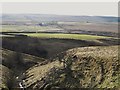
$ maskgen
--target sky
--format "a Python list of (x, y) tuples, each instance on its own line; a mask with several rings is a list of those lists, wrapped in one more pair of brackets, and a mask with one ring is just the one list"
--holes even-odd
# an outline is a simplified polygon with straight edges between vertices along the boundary
[(79, 16), (83, 15), (92, 16), (118, 16), (118, 3), (116, 2), (15, 2), (17, 3), (13, 2), (6, 2), (2, 3), (2, 13), (5, 14), (9, 13), (16, 14), (49, 14), (66, 15), (74, 15)]

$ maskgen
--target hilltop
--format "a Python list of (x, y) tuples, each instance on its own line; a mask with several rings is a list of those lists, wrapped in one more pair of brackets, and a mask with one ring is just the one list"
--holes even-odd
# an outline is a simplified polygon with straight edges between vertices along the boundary
[(118, 58), (118, 46), (97, 46), (95, 47), (91, 47), (77, 48), (71, 49), (65, 52), (63, 52), (57, 55), (56, 58), (54, 58), (52, 62), (50, 62), (43, 64), (37, 65), (30, 68), (25, 72), (24, 79), (24, 84), (23, 82), (24, 87), (30, 89), (35, 90), (49, 89), (49, 90), (52, 88), (118, 88), (120, 84), (119, 82), (120, 78), (119, 78), (118, 74), (120, 74), (119, 70), (120, 66)]

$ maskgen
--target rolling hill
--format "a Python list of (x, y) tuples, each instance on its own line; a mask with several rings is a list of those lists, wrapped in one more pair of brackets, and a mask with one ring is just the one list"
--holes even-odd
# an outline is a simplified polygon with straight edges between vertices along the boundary
[(24, 87), (30, 89), (35, 90), (40, 90), (47, 89), (49, 90), (57, 88), (119, 88), (120, 83), (119, 81), (120, 79), (118, 75), (120, 74), (119, 69), (120, 66), (118, 58), (118, 46), (100, 46), (98, 47), (91, 47), (77, 48), (71, 49), (58, 55), (53, 61), (46, 64), (41, 65), (37, 65), (32, 67), (25, 72), (25, 77), (23, 85), (26, 86)]
[(2, 14), (4, 15), (0, 16), (0, 20), (2, 19), (4, 23), (4, 21), (8, 21), (17, 22), (15, 21), (20, 22), (42, 22), (46, 21), (45, 22), (57, 21), (61, 22), (59, 21), (68, 22), (70, 21), (75, 22), (118, 22), (118, 17), (114, 17), (100, 16), (75, 16), (63, 15), (59, 15), (45, 14)]
[(19, 78), (20, 79), (18, 80), (15, 78), (21, 75), (21, 73), (22, 73), (27, 69), (36, 64), (38, 64), (46, 60), (42, 58), (41, 58), (31, 55), (23, 53), (21, 53), (5, 49), (2, 48), (0, 51), (1, 53), (2, 51), (2, 56), (1, 55), (0, 57), (2, 57), (2, 65), (1, 63), (0, 66), (0, 81), (1, 79), (0, 83), (1, 81), (0, 85), (0, 89), (10, 90), (10, 89), (14, 90), (12, 89), (15, 85), (15, 88), (17, 88), (18, 81), (21, 79)]

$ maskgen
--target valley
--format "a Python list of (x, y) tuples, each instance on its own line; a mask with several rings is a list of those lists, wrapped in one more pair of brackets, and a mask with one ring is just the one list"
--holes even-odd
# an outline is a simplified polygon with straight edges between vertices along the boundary
[(48, 18), (42, 18), (41, 20), (42, 15), (3, 15), (3, 23), (0, 24), (2, 27), (0, 30), (0, 37), (2, 44), (0, 47), (2, 49), (0, 50), (1, 54), (0, 57), (2, 61), (0, 65), (1, 69), (0, 70), (1, 75), (0, 78), (1, 80), (0, 89), (4, 90), (25, 90), (23, 89), (32, 90), (48, 90), (59, 89), (59, 90), (75, 88), (87, 88), (90, 90), (101, 88), (114, 88), (118, 89), (120, 85), (120, 80), (119, 73), (120, 75), (119, 50), (120, 45), (119, 41), (120, 39), (118, 36), (118, 25), (116, 17), (103, 17), (95, 16), (97, 17), (85, 16), (78, 17), (74, 16), (59, 16), (55, 15), (54, 18), (50, 19), (49, 15), (44, 15)]

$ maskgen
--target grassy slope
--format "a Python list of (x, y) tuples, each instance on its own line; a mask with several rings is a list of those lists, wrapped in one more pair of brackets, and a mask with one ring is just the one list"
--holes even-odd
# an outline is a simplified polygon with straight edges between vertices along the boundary
[[(17, 83), (15, 79), (15, 77), (20, 77), (23, 72), (28, 68), (34, 65), (42, 62), (46, 60), (45, 59), (34, 56), (27, 54), (21, 53), (19, 54), (20, 56), (21, 57), (17, 56), (19, 57), (15, 56), (19, 53), (17, 53), (14, 51), (9, 50), (5, 49), (1, 49), (3, 50), (0, 50), (2, 53), (2, 65), (0, 65), (0, 73), (3, 75), (0, 75), (0, 79), (3, 81), (1, 81), (2, 83), (0, 84), (0, 88), (8, 88), (9, 84), (13, 85), (9, 87), (12, 87), (10, 88), (14, 87), (14, 84), (17, 85)], [(21, 61), (19, 59), (20, 57)], [(11, 74), (14, 73), (13, 75)], [(11, 80), (12, 78), (12, 82)]]
[[(30, 85), (36, 83), (36, 81), (38, 81), (42, 79), (43, 77), (44, 79), (44, 77), (49, 70), (54, 67), (61, 67), (60, 63), (57, 61), (55, 61), (41, 66), (37, 66), (37, 65), (30, 68), (26, 71), (26, 76), (30, 78), (25, 79), (28, 81), (25, 83), (26, 88), (27, 87), (32, 86)], [(31, 77), (32, 76), (34, 77)]]
[[(3, 61), (10, 63), (13, 62), (13, 64), (15, 60), (13, 59), (15, 59), (14, 55), (16, 55), (16, 52), (10, 50), (4, 49), (2, 49), (2, 53)], [(45, 60), (45, 59), (37, 57), (32, 55), (21, 53), (20, 53), (23, 60), (23, 62), (41, 62)], [(11, 61), (10, 62), (10, 60), (11, 60)]]
[(92, 35), (80, 34), (55, 34), (41, 33), (36, 33), (32, 34), (25, 34), (32, 37), (46, 38), (58, 38), (67, 39), (71, 39), (84, 40), (93, 40), (100, 39), (109, 38), (111, 37), (99, 36)]
[[(29, 54), (34, 55), (45, 58), (51, 58), (56, 55), (56, 54), (67, 50), (70, 49), (77, 47), (91, 46), (106, 45), (116, 45), (116, 41), (117, 42), (119, 41), (115, 40), (108, 39), (108, 41), (104, 41), (104, 39), (100, 41), (98, 40), (78, 40), (68, 39), (64, 39), (48, 38), (44, 38), (28, 37), (23, 38), (21, 37), (16, 38), (18, 37), (13, 38), (15, 37), (12, 38), (4, 37), (2, 38), (3, 42), (3, 47), (7, 49), (21, 52)], [(110, 42), (112, 43), (107, 43)], [(17, 45), (17, 49), (16, 47)]]
[[(11, 80), (12, 71), (8, 68), (5, 66), (0, 64), (0, 90), (3, 88), (6, 90), (8, 89), (8, 85), (7, 85)], [(3, 71), (4, 71), (4, 72), (3, 73)]]
[[(91, 47), (79, 48), (71, 49), (66, 52), (63, 52), (63, 54), (58, 55), (58, 58), (66, 60), (70, 60), (67, 58), (71, 56), (76, 56), (77, 58), (78, 59), (71, 58), (74, 60), (71, 67), (72, 72), (73, 73), (69, 74), (65, 72), (68, 72), (63, 69), (61, 69), (62, 65), (58, 62), (60, 61), (55, 61), (42, 66), (40, 65), (31, 68), (26, 71), (26, 76), (25, 83), (26, 87), (30, 88), (30, 87), (35, 89), (36, 90), (43, 86), (43, 88), (48, 87), (54, 87), (54, 85), (60, 87), (73, 87), (92, 88), (108, 88), (119, 87), (119, 83), (120, 84), (118, 80), (119, 78), (118, 74), (120, 73), (119, 70), (118, 55), (118, 46), (106, 46), (108, 47), (102, 46), (104, 47)], [(57, 69), (53, 69), (53, 65), (55, 68)], [(66, 74), (70, 75), (68, 76), (66, 76)], [(57, 60), (57, 58), (55, 59)], [(48, 84), (45, 84), (46, 83)]]

